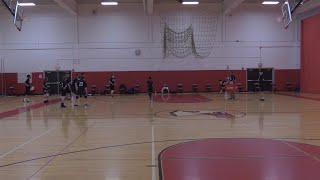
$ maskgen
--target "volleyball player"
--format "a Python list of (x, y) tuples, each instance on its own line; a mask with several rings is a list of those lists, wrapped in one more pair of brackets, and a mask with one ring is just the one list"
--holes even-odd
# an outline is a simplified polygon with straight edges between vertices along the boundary
[(114, 96), (115, 84), (115, 75), (112, 75), (109, 81), (110, 89), (111, 91), (110, 92), (112, 98)]
[(87, 101), (87, 83), (85, 79), (85, 78), (84, 74), (77, 82), (78, 90), (78, 95), (81, 99), (83, 96), (85, 100), (84, 103), (84, 107), (87, 107), (88, 106)]
[(69, 74), (66, 76), (68, 76), (67, 80), (66, 80), (68, 84), (68, 88), (66, 90), (66, 96), (67, 100), (71, 100), (72, 96), (71, 79), (70, 81), (70, 77), (71, 78)]
[(72, 81), (71, 88), (72, 97), (71, 99), (74, 104), (74, 106), (79, 106), (77, 105), (77, 101), (78, 95), (77, 97), (78, 86), (78, 82), (80, 79), (80, 75), (78, 74), (76, 78)]
[(30, 91), (31, 87), (31, 76), (29, 75), (27, 75), (27, 78), (25, 82), (25, 99), (24, 97), (23, 102), (27, 103), (30, 102), (32, 101), (27, 97), (31, 94), (30, 93), (31, 89)]
[[(233, 85), (233, 89), (235, 86), (236, 81), (236, 77), (233, 72), (232, 70), (230, 73), (230, 76), (228, 78), (228, 83), (232, 85)], [(235, 89), (231, 90), (233, 91), (230, 91), (230, 99), (233, 99), (234, 101), (235, 97)]]
[(147, 79), (147, 83), (148, 91), (149, 99), (152, 100), (153, 84), (153, 82), (151, 77), (149, 77), (148, 81)]
[(262, 71), (259, 71), (259, 75), (258, 79), (260, 90), (260, 99), (258, 100), (263, 101), (265, 100), (264, 95), (264, 75)]
[(66, 108), (65, 104), (64, 104), (68, 90), (69, 88), (70, 90), (69, 75), (70, 74), (66, 74), (62, 83), (61, 84), (61, 108)]
[(48, 103), (49, 92), (48, 79), (49, 78), (45, 77), (42, 85), (43, 89), (43, 91), (44, 103)]

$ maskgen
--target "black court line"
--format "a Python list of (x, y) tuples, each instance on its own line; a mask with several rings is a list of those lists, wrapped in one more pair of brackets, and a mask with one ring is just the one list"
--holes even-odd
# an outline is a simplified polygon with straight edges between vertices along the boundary
[[(94, 123), (83, 132), (75, 139), (65, 147), (65, 148), (61, 150), (58, 154), (62, 152), (72, 145), (75, 141), (76, 141), (84, 134), (88, 131), (90, 127), (91, 127), (96, 123)], [(30, 179), (35, 175), (46, 166), (56, 158), (58, 156), (51, 156), (52, 158), (41, 167), (34, 173), (28, 178), (26, 179), (28, 180)]]
[[(2, 168), (15, 165), (33, 161), (47, 158), (60, 156), (85, 152), (111, 148), (124, 147), (129, 146), (146, 144), (157, 143), (175, 142), (182, 141), (187, 141), (182, 143), (181, 143), (170, 146), (166, 148), (166, 149), (171, 147), (177, 145), (185, 143), (199, 140), (218, 139), (253, 139), (251, 138), (236, 138), (238, 137), (232, 138), (215, 138), (209, 137), (211, 138), (199, 138), (201, 139), (195, 138), (182, 139), (164, 140), (152, 141), (138, 142), (122, 144), (117, 145), (103, 146), (94, 148), (90, 148), (81, 150), (74, 151), (62, 153), (53, 154), (51, 155), (34, 158), (15, 162), (2, 165), (0, 165), (0, 168)], [(306, 140), (313, 141), (320, 140), (320, 138), (312, 139), (311, 137), (310, 139), (304, 138), (292, 138), (279, 137), (275, 138), (254, 138), (257, 139), (262, 139), (281, 140)], [(312, 145), (315, 146), (317, 145)]]

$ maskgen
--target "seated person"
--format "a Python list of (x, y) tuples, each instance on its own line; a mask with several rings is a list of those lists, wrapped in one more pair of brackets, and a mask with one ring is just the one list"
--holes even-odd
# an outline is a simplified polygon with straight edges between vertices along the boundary
[(161, 92), (162, 94), (167, 93), (169, 94), (169, 88), (167, 84), (164, 84), (161, 90)]
[(119, 90), (124, 92), (126, 95), (127, 91), (127, 87), (123, 84), (120, 84), (119, 89)]

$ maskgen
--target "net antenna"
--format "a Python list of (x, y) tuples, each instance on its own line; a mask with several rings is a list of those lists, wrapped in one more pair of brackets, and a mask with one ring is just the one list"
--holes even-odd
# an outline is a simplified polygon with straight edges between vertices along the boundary
[(24, 10), (23, 12), (23, 7), (20, 5), (18, 0), (1, 0), (2, 3), (4, 7), (6, 7), (9, 12), (10, 12), (13, 17), (13, 22), (16, 27), (20, 32), (22, 29), (23, 18)]
[(217, 30), (218, 19), (218, 15), (216, 13), (204, 12), (201, 13), (197, 12), (161, 12), (160, 15), (161, 37), (163, 48), (163, 58), (166, 58), (172, 55), (179, 58), (184, 58), (192, 54), (193, 55), (198, 58), (204, 58), (209, 56), (213, 48), (216, 34)]

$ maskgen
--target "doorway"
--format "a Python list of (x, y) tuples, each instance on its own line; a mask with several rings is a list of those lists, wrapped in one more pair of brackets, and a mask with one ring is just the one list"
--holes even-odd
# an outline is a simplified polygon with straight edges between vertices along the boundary
[(248, 92), (254, 92), (255, 90), (255, 83), (258, 83), (259, 73), (259, 71), (262, 71), (264, 74), (264, 85), (265, 91), (272, 91), (272, 83), (274, 79), (274, 69), (272, 68), (250, 68), (248, 69), (247, 70), (247, 88)]
[(65, 75), (68, 74), (69, 74), (71, 79), (72, 79), (72, 75), (71, 71), (44, 71), (44, 77), (48, 78), (48, 82), (50, 95), (60, 94), (60, 82), (62, 82)]

